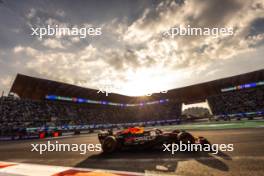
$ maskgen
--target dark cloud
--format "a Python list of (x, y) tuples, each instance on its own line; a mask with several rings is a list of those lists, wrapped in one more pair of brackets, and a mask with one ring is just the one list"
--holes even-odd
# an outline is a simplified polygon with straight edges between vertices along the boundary
[(251, 25), (250, 29), (249, 36), (255, 36), (253, 35), (263, 34), (264, 32), (264, 18), (258, 18), (254, 20)]
[(242, 9), (244, 4), (243, 1), (233, 0), (198, 0), (197, 4), (198, 6), (202, 6), (200, 10), (200, 14), (195, 18), (193, 20), (194, 26), (198, 26), (215, 27), (221, 27), (234, 17), (238, 11)]

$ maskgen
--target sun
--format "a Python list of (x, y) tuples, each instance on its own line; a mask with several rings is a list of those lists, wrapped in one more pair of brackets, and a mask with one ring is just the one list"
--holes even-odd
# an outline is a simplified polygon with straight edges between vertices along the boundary
[(131, 96), (144, 96), (148, 94), (157, 92), (164, 91), (167, 85), (165, 82), (166, 78), (160, 73), (162, 71), (156, 68), (142, 68), (134, 72), (128, 71), (126, 75), (127, 80), (122, 87), (120, 91), (123, 94)]

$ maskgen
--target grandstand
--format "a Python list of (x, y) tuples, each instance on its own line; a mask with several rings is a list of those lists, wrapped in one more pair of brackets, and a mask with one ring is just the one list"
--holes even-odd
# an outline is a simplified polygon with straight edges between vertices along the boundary
[(240, 89), (227, 92), (224, 92), (220, 94), (208, 97), (208, 100), (211, 107), (211, 109), (214, 115), (219, 116), (228, 116), (232, 117), (230, 116), (244, 117), (248, 116), (251, 117), (259, 115), (263, 115), (264, 109), (264, 82), (261, 82), (262, 85), (258, 87), (253, 87)]
[(207, 101), (214, 116), (218, 117), (249, 117), (262, 116), (264, 112), (264, 69), (257, 71), (208, 82), (181, 88), (169, 90), (166, 94), (162, 93), (156, 93), (151, 96), (141, 97), (131, 97), (112, 93), (107, 96), (104, 94), (98, 94), (96, 90), (39, 78), (18, 74), (11, 88), (10, 93), (16, 94), (21, 98), (7, 97), (1, 97), (0, 102), (0, 114), (1, 112), (0, 124), (1, 134), (6, 134), (13, 131), (22, 131), (26, 128), (46, 127), (50, 126), (63, 128), (71, 126), (73, 127), (80, 126), (88, 128), (106, 128), (124, 125), (130, 126), (135, 125), (150, 125), (176, 123), (180, 123), (182, 103), (195, 103)]

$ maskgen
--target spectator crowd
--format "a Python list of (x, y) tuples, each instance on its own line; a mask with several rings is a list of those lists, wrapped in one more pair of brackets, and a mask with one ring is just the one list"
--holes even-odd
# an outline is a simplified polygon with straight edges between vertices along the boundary
[(208, 100), (211, 110), (214, 115), (221, 115), (226, 114), (224, 115), (242, 113), (253, 112), (264, 111), (264, 86), (260, 87), (253, 88), (247, 89), (243, 89), (235, 91), (231, 91), (219, 94), (219, 95), (212, 96), (208, 98)]
[(129, 123), (138, 122), (155, 121), (168, 119), (171, 114), (169, 112), (177, 113), (176, 116), (179, 116), (181, 112), (181, 108), (180, 104), (171, 106), (170, 103), (166, 102), (161, 104), (156, 104), (133, 107), (123, 107), (107, 105), (101, 105), (57, 101), (51, 101), (47, 100), (39, 101), (9, 97), (0, 97), (0, 132), (4, 133), (3, 130), (7, 130), (22, 129), (32, 127), (39, 127), (49, 125), (55, 126), (72, 125), (80, 125), (103, 124)]

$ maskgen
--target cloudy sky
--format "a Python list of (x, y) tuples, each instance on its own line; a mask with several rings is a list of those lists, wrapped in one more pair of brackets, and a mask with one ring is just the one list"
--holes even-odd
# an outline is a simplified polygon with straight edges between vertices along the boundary
[[(252, 71), (264, 68), (264, 0), (181, 0), (173, 1), (131, 0), (96, 0), (80, 1), (44, 0), (40, 1), (0, 0), (0, 90), (9, 91), (11, 84), (17, 73), (60, 81), (96, 89), (111, 84), (113, 91), (128, 95), (141, 95), (151, 91), (165, 90)], [(83, 39), (68, 36), (62, 37), (46, 37), (41, 40), (35, 36), (31, 36), (31, 26), (39, 27), (48, 25), (71, 26), (93, 26), (102, 28), (102, 35), (90, 37)], [(235, 30), (232, 36), (221, 36), (217, 38), (210, 36), (178, 36), (174, 38), (162, 37), (161, 33), (179, 25), (189, 25), (193, 27), (231, 27)]]

